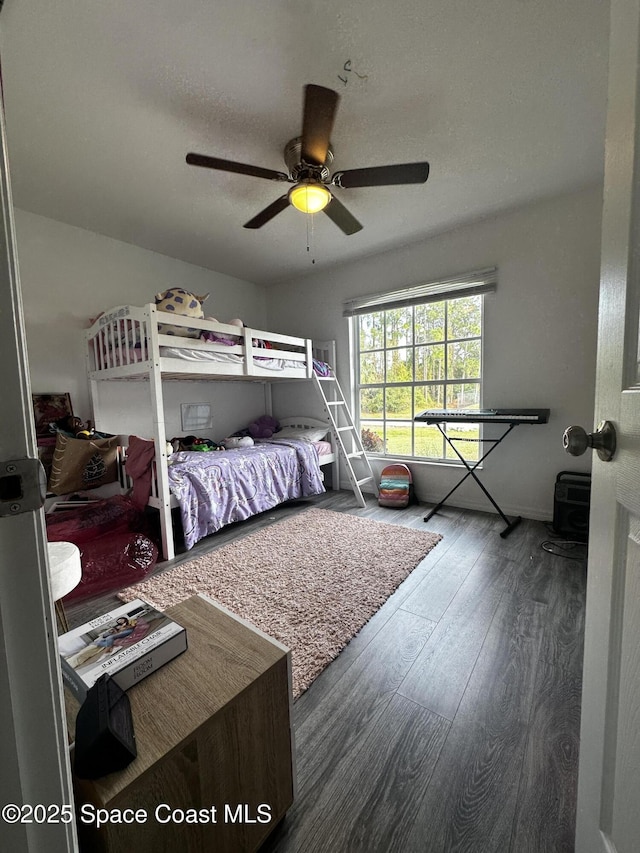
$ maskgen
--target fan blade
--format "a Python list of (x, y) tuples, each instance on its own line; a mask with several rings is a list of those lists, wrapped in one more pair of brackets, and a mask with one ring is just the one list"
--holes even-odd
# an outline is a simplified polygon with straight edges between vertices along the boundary
[(272, 203), (244, 225), (243, 227), (251, 229), (257, 229), (261, 227), (289, 206), (289, 202), (288, 195), (284, 195)]
[(301, 159), (308, 164), (321, 166), (325, 163), (339, 98), (338, 93), (330, 89), (309, 83), (305, 88), (305, 93), (301, 149)]
[(291, 181), (288, 175), (284, 173), (255, 166), (213, 157), (192, 153), (187, 153), (186, 158), (187, 164), (236, 173), (278, 181)]
[(429, 174), (429, 163), (425, 162), (382, 166), (351, 170), (335, 173), (332, 179), (332, 183), (342, 188), (365, 187), (404, 184), (425, 183)]
[(331, 220), (347, 235), (351, 235), (361, 230), (363, 226), (355, 218), (337, 198), (333, 195), (332, 199), (324, 209), (324, 211)]

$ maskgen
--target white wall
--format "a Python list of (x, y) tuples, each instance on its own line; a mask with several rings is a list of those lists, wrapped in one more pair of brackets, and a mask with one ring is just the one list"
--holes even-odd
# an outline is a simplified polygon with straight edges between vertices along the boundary
[[(560, 470), (590, 470), (591, 457), (570, 458), (562, 449), (562, 434), (566, 426), (577, 423), (591, 429), (593, 416), (601, 210), (601, 187), (595, 187), (480, 221), (407, 247), (275, 286), (269, 290), (268, 313), (269, 326), (292, 334), (304, 326), (305, 334), (318, 338), (336, 338), (338, 346), (337, 373), (344, 389), (349, 389), (348, 321), (342, 317), (342, 301), (349, 297), (379, 292), (484, 267), (498, 266), (498, 290), (485, 299), (484, 406), (549, 407), (552, 415), (547, 426), (519, 426), (484, 464), (483, 480), (504, 511), (547, 520), (553, 513), (553, 485)], [(436, 502), (457, 482), (460, 471), (444, 464), (410, 462), (420, 500)], [(451, 501), (460, 506), (492, 510), (476, 485), (470, 480), (455, 493)], [(276, 415), (304, 406), (310, 415), (315, 411), (312, 398), (303, 403), (291, 397), (291, 391), (279, 389), (274, 401)], [(486, 428), (486, 436), (496, 435), (495, 428)]]
[[(153, 301), (156, 293), (172, 286), (182, 287), (198, 294), (211, 293), (204, 306), (205, 313), (225, 322), (239, 316), (249, 325), (264, 329), (266, 321), (266, 301), (263, 287), (189, 264), (90, 232), (20, 210), (15, 210), (19, 267), (21, 277), (32, 388), (34, 393), (70, 392), (75, 415), (85, 420), (91, 416), (83, 346), (83, 332), (92, 318), (111, 307), (125, 304), (142, 305)], [(171, 383), (165, 395), (165, 413), (168, 436), (181, 435), (179, 404), (187, 402), (212, 402), (215, 427), (203, 436), (221, 439), (265, 411), (263, 386), (243, 383)], [(147, 383), (112, 383), (106, 395), (114, 417), (98, 428), (147, 435), (150, 429)]]
[[(482, 479), (506, 512), (537, 518), (551, 517), (555, 476), (560, 470), (590, 470), (591, 458), (569, 458), (562, 449), (562, 431), (571, 423), (593, 426), (593, 411), (601, 205), (601, 188), (593, 188), (484, 220), (404, 248), (315, 274), (268, 289), (188, 264), (23, 211), (16, 211), (16, 225), (33, 392), (70, 391), (77, 416), (90, 417), (82, 342), (88, 319), (117, 304), (145, 304), (158, 291), (174, 285), (210, 295), (204, 310), (222, 321), (238, 316), (253, 326), (338, 341), (337, 373), (344, 388), (349, 388), (348, 323), (342, 316), (342, 300), (487, 266), (499, 267), (498, 292), (486, 298), (484, 405), (551, 408), (549, 426), (517, 428), (486, 463)], [(220, 439), (264, 412), (263, 387), (241, 383), (175, 383), (167, 390), (165, 417), (169, 436), (181, 434), (179, 403), (212, 402), (215, 424), (208, 436)], [(149, 434), (146, 385), (111, 385), (107, 399), (114, 418), (103, 426), (104, 430)], [(423, 501), (436, 501), (456, 482), (460, 473), (447, 465), (411, 462), (418, 494)], [(275, 414), (319, 414), (317, 399), (303, 382), (275, 388)], [(470, 481), (454, 495), (457, 505), (491, 509), (477, 487)]]

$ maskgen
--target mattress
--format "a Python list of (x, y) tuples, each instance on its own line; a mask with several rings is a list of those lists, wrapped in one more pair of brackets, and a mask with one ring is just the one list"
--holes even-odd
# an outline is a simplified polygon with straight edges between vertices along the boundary
[(333, 449), (331, 443), (327, 441), (318, 441), (313, 443), (314, 448), (315, 447), (317, 451), (319, 456), (327, 455), (331, 455), (333, 453)]
[[(236, 354), (181, 347), (160, 347), (161, 356), (181, 359), (186, 361), (203, 363), (210, 362), (240, 364), (244, 364), (244, 357)], [(299, 369), (302, 373), (306, 373), (306, 363), (303, 361), (262, 357), (254, 357), (254, 362), (262, 368), (275, 371), (284, 370)]]
[[(239, 365), (244, 364), (244, 356), (231, 353), (213, 351), (190, 348), (161, 346), (160, 351), (161, 357), (173, 358), (194, 363), (223, 363)], [(148, 351), (137, 347), (126, 349), (111, 349), (105, 362), (115, 367), (137, 363), (144, 361), (150, 357)], [(263, 369), (270, 370), (276, 372), (286, 370), (299, 370), (301, 374), (306, 375), (306, 362), (297, 360), (259, 357), (254, 357), (254, 363)]]

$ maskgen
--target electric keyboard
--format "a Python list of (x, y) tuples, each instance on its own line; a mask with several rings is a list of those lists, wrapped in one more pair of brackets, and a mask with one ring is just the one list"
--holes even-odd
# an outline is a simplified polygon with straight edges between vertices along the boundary
[[(424, 518), (425, 522), (437, 513), (459, 486), (469, 477), (473, 479), (491, 503), (506, 525), (500, 536), (505, 539), (523, 520), (518, 516), (511, 520), (506, 516), (488, 490), (479, 479), (476, 470), (489, 455), (519, 424), (544, 424), (549, 421), (550, 409), (484, 409), (426, 410), (414, 417), (414, 421), (430, 424), (435, 424), (445, 440), (466, 468), (466, 472), (447, 494)], [(501, 423), (506, 428), (498, 438), (485, 438), (469, 439), (456, 436), (454, 430), (447, 430), (441, 425), (454, 422), (473, 423)], [(456, 446), (459, 442), (473, 442), (477, 442), (481, 446), (490, 445), (489, 449), (483, 452), (480, 458), (472, 464), (463, 456)]]
[(543, 424), (548, 422), (550, 409), (488, 409), (466, 410), (426, 410), (415, 416), (413, 420), (430, 424), (447, 422), (484, 423), (494, 423), (519, 424), (523, 423), (536, 424)]

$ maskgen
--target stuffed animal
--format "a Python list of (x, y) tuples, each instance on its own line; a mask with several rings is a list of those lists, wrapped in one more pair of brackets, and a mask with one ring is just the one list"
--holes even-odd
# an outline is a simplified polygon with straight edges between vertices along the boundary
[(231, 436), (224, 439), (223, 442), (226, 449), (235, 449), (253, 446), (254, 442), (252, 436)]
[(200, 438), (194, 435), (190, 435), (183, 437), (173, 437), (168, 444), (168, 452), (195, 451), (206, 452), (224, 450), (224, 447), (210, 439), (204, 438)]
[(57, 420), (50, 425), (52, 432), (61, 432), (69, 436), (81, 439), (91, 439), (97, 436), (89, 420), (85, 425), (80, 418), (69, 415)]
[[(209, 294), (199, 296), (180, 288), (172, 288), (161, 293), (155, 294), (156, 310), (200, 319), (204, 318), (203, 304)], [(175, 335), (192, 338), (198, 338), (201, 333), (198, 329), (159, 323), (158, 330), (160, 334)]]
[[(230, 325), (237, 326), (241, 331), (244, 327), (244, 322), (239, 318), (234, 318), (229, 320), (227, 324)], [(244, 336), (240, 335), (231, 335), (228, 337), (236, 343), (242, 342)]]
[(269, 438), (280, 429), (280, 425), (277, 419), (269, 415), (262, 415), (253, 422), (248, 425), (248, 433), (254, 438)]

